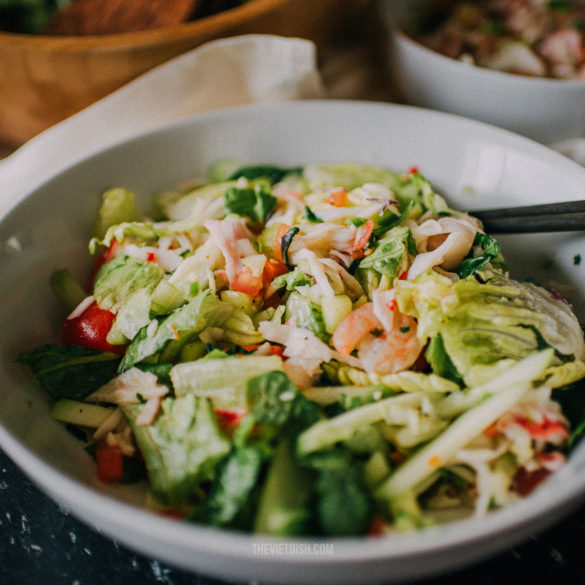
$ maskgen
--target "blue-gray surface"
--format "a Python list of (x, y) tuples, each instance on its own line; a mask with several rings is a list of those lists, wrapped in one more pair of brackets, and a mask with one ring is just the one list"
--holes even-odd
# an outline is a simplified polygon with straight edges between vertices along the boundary
[[(153, 559), (146, 558), (127, 549), (94, 531), (64, 512), (27, 480), (10, 459), (0, 451), (0, 585), (160, 585), (223, 585), (219, 581), (186, 573)], [(585, 585), (585, 506), (552, 529), (514, 549), (466, 570), (419, 582), (422, 585)]]

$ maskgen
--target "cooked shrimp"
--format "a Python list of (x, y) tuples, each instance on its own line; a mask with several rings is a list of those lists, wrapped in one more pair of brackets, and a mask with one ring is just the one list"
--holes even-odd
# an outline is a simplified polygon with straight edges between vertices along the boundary
[(395, 373), (408, 369), (416, 362), (422, 349), (416, 335), (416, 322), (411, 316), (401, 315), (396, 328), (377, 337), (371, 334), (367, 335), (358, 346), (358, 355), (364, 369), (381, 375)]
[(344, 356), (349, 356), (362, 340), (372, 331), (376, 329), (382, 329), (382, 324), (374, 313), (373, 307), (373, 303), (369, 302), (361, 306), (353, 311), (340, 322), (335, 330), (331, 339), (332, 345)]
[[(407, 369), (413, 365), (419, 357), (422, 347), (417, 338), (417, 322), (411, 317), (401, 313), (395, 303), (393, 290), (385, 291), (376, 290), (373, 294), (374, 300), (361, 306), (340, 322), (331, 339), (333, 345), (342, 355), (347, 356), (356, 348), (363, 369), (381, 375), (399, 372)], [(378, 330), (382, 332), (378, 335), (374, 334)]]

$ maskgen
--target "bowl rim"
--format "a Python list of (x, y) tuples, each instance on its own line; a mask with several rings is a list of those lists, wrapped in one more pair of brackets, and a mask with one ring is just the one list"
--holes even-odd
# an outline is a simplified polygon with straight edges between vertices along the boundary
[[(473, 517), (427, 530), (387, 535), (383, 538), (352, 537), (330, 539), (336, 549), (333, 557), (313, 555), (299, 556), (276, 555), (262, 557), (262, 562), (268, 565), (286, 562), (306, 567), (327, 566), (333, 558), (336, 565), (369, 561), (385, 562), (445, 551), (464, 542), (482, 544), (488, 537), (495, 548), (502, 531), (531, 527), (532, 531), (546, 527), (556, 520), (543, 518), (533, 510), (554, 512), (585, 497), (585, 444), (576, 461), (568, 461), (567, 473), (582, 477), (582, 483), (578, 486), (572, 481), (554, 482), (554, 487), (545, 484), (529, 497), (482, 517)], [(135, 528), (134, 532), (171, 543), (179, 541), (196, 543), (195, 550), (217, 556), (218, 550), (225, 559), (248, 560), (253, 543), (301, 543), (323, 542), (323, 538), (279, 538), (246, 534), (189, 523), (180, 523), (139, 506), (132, 505), (80, 482), (52, 466), (30, 450), (0, 423), (0, 446), (29, 477), (74, 513), (88, 508), (88, 495), (92, 507), (100, 510), (100, 522), (84, 520), (116, 539), (110, 527), (131, 523)], [(244, 116), (270, 109), (285, 111), (313, 108), (348, 108), (368, 109), (370, 115), (387, 110), (399, 115), (417, 112), (424, 117), (455, 121), (459, 125), (487, 132), (489, 137), (500, 136), (502, 144), (510, 147), (519, 146), (534, 154), (546, 152), (569, 170), (585, 174), (581, 166), (539, 143), (506, 130), (461, 116), (408, 105), (347, 100), (302, 100), (289, 102), (239, 106), (198, 114), (116, 142), (91, 154), (63, 169), (21, 198), (7, 211), (8, 215), (22, 203), (74, 168), (103, 154), (148, 137), (174, 131), (184, 125), (194, 127), (218, 118)], [(49, 477), (51, 488), (47, 487)]]
[(39, 51), (52, 51), (56, 50), (73, 51), (97, 48), (104, 50), (128, 47), (143, 47), (187, 39), (195, 35), (203, 37), (234, 26), (244, 24), (294, 1), (295, 0), (252, 0), (241, 5), (192, 21), (166, 27), (133, 32), (96, 35), (65, 36), (19, 33), (0, 31), (0, 47), (4, 46), (11, 49), (33, 49)]

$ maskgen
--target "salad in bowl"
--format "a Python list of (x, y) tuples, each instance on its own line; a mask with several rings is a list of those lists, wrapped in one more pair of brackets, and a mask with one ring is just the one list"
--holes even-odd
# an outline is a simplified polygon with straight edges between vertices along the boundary
[(559, 293), (531, 280), (514, 280), (498, 243), (471, 214), (453, 209), (416, 167), (401, 172), (363, 164), (309, 164), (297, 167), (253, 166), (227, 160), (214, 164), (208, 178), (157, 194), (150, 214), (138, 208), (133, 191), (120, 186), (105, 190), (89, 247), (94, 262), (89, 282), (79, 282), (65, 266), (51, 275), (52, 288), (63, 303), (62, 341), (25, 349), (18, 356), (53, 401), (51, 413), (84, 441), (101, 483), (144, 482), (148, 487), (148, 505), (162, 513), (200, 524), (275, 536), (345, 536), (410, 531), (472, 515), (481, 516), (523, 498), (563, 466), (582, 431), (583, 419), (579, 407), (585, 374), (585, 345), (581, 326), (569, 303)]

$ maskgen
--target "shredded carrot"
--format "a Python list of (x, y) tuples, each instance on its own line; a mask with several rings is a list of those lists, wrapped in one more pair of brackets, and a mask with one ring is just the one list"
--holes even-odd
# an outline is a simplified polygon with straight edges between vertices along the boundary
[(329, 194), (327, 198), (327, 202), (332, 205), (338, 207), (344, 207), (348, 205), (347, 191), (344, 189), (338, 189), (333, 191)]

